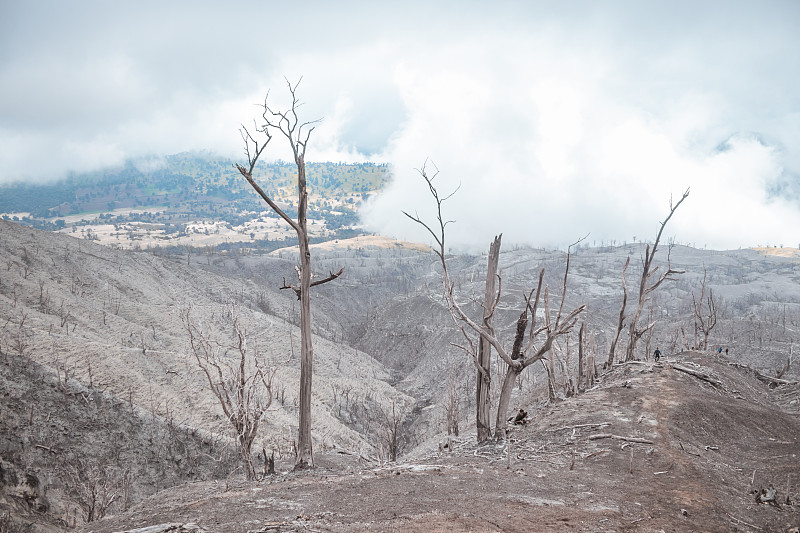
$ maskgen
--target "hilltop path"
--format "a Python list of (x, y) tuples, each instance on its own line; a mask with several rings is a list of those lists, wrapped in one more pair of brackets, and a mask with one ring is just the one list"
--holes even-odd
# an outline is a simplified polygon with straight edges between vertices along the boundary
[[(771, 403), (771, 392), (746, 371), (708, 355), (686, 352), (660, 362), (619, 365), (594, 390), (538, 409), (531, 424), (513, 429), (509, 443), (476, 447), (469, 437), (451, 440), (452, 452), (432, 453), (412, 463), (374, 467), (353, 463), (347, 455), (333, 454), (318, 457), (319, 467), (310, 473), (278, 475), (263, 483), (199, 483), (155, 495), (126, 514), (89, 525), (84, 532), (108, 533), (167, 523), (196, 523), (205, 530), (235, 533), (277, 531), (527, 532), (582, 531), (795, 531), (800, 524), (800, 506), (784, 504), (788, 477), (793, 501), (800, 496), (800, 417)], [(776, 487), (780, 506), (755, 503), (754, 489)], [(694, 371), (708, 380), (677, 370), (676, 366)]]

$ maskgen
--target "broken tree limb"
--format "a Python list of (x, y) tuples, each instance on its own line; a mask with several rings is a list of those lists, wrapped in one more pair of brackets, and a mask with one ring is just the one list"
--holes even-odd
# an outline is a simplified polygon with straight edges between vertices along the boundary
[[(681, 441), (679, 441), (679, 445), (682, 451), (683, 451), (688, 454), (699, 457), (701, 457), (701, 455), (697, 453), (691, 452), (685, 449)], [(755, 476), (755, 472), (754, 470), (754, 474)]]
[(595, 452), (589, 454), (585, 456), (585, 460), (586, 459), (605, 453), (610, 452), (610, 450), (608, 449), (602, 449)]
[[(318, 280), (310, 282), (310, 287), (314, 287), (331, 281), (337, 278), (344, 272), (345, 268), (343, 266), (337, 273), (330, 272), (329, 276), (323, 279)], [(302, 292), (300, 287), (287, 283), (285, 277), (283, 280), (283, 285), (279, 288), (282, 290), (287, 289), (291, 289), (296, 295), (299, 301), (301, 298)], [(298, 272), (299, 277), (299, 269), (295, 267)]]
[(555, 432), (560, 431), (567, 429), (577, 429), (587, 427), (601, 427), (611, 425), (609, 422), (604, 422), (600, 423), (590, 423), (571, 426), (565, 426), (551, 430)]
[(654, 444), (654, 442), (650, 440), (642, 438), (636, 437), (627, 437), (604, 433), (587, 436), (588, 440), (596, 440), (608, 438), (618, 440), (635, 443), (648, 444)]
[(55, 450), (49, 447), (42, 445), (36, 444), (35, 447), (41, 449), (45, 450), (53, 454), (57, 454), (58, 452)]
[(726, 512), (727, 516), (728, 516), (733, 520), (735, 520), (737, 524), (743, 524), (747, 526), (756, 530), (760, 531), (764, 530), (762, 528), (749, 523), (734, 516)]

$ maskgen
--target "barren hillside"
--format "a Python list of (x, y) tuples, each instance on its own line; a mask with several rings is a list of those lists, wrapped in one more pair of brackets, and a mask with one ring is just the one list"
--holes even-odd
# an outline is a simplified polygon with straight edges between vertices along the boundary
[[(636, 460), (662, 461), (676, 445), (684, 455), (668, 455), (675, 467), (652, 461), (654, 484), (668, 475), (688, 460), (701, 482), (712, 486), (726, 466), (693, 465), (697, 457), (712, 458), (715, 418), (701, 408), (704, 404), (733, 425), (718, 438), (730, 449), (725, 465), (757, 460), (793, 454), (772, 448), (774, 439), (796, 449), (797, 389), (791, 385), (768, 391), (752, 371), (723, 364), (709, 356), (721, 348), (729, 350), (729, 361), (793, 383), (800, 374), (792, 349), (800, 340), (800, 265), (795, 258), (766, 256), (750, 250), (715, 252), (675, 246), (670, 255), (672, 266), (686, 272), (658, 292), (648, 312), (656, 322), (652, 337), (643, 339), (638, 357), (645, 360), (656, 346), (669, 355), (697, 345), (691, 308), (705, 274), (720, 311), (707, 352), (687, 357), (724, 377), (722, 388), (665, 365), (626, 365), (603, 377), (600, 387), (568, 399), (569, 373), (575, 371), (575, 338), (557, 343), (552, 355), (565, 363), (555, 376), (559, 400), (547, 401), (546, 375), (538, 364), (520, 377), (511, 404), (531, 412), (534, 425), (516, 429), (510, 447), (474, 449), (474, 366), (457, 344), (464, 342), (441, 297), (441, 278), (435, 258), (422, 250), (377, 240), (343, 241), (314, 249), (314, 269), (321, 276), (345, 266), (344, 276), (314, 290), (315, 357), (313, 433), (319, 470), (300, 477), (285, 474), (244, 490), (249, 493), (286, 488), (308, 497), (283, 505), (271, 495), (245, 505), (269, 510), (284, 530), (302, 529), (290, 514), (300, 508), (310, 520), (342, 515), (318, 527), (344, 531), (351, 521), (363, 530), (424, 530), (414, 523), (444, 524), (466, 505), (475, 518), (490, 517), (505, 530), (512, 527), (487, 509), (511, 507), (544, 513), (570, 507), (598, 517), (597, 528), (621, 529), (630, 509)], [(211, 510), (196, 516), (179, 509), (193, 498), (240, 498), (239, 493), (219, 489), (239, 483), (228, 458), (231, 431), (189, 354), (181, 313), (191, 307), (193, 317), (213, 332), (214, 320), (234, 304), (259, 350), (277, 369), (273, 401), (254, 448), (272, 450), (285, 471), (291, 463), (296, 427), (298, 356), (297, 305), (293, 292), (278, 289), (294, 272), (295, 254), (289, 249), (269, 255), (207, 254), (160, 255), (106, 248), (92, 242), (0, 221), (0, 352), (5, 371), (0, 406), (3, 445), (0, 511), (37, 522), (42, 530), (81, 522), (82, 510), (65, 485), (70, 468), (78, 459), (142, 474), (124, 506), (118, 499), (107, 511), (118, 515), (155, 489), (192, 481), (200, 482), (160, 495), (136, 511), (147, 520), (200, 520), (211, 531), (229, 531)], [(634, 285), (643, 244), (578, 250), (571, 262), (566, 305), (588, 304), (582, 316), (598, 368), (605, 359), (621, 301), (620, 271), (627, 255), (633, 258), (627, 282)], [(494, 318), (499, 335), (510, 343), (522, 300), (544, 266), (546, 282), (557, 295), (563, 282), (564, 253), (516, 247), (500, 254), (504, 290)], [(470, 312), (479, 312), (474, 296), (483, 292), (486, 256), (461, 254), (448, 259), (459, 300)], [(570, 476), (613, 458), (605, 474), (615, 483), (586, 489), (603, 502), (596, 510), (568, 490)], [(606, 423), (595, 432), (619, 436), (646, 435), (661, 455), (625, 440), (588, 439), (588, 429), (577, 428), (572, 439), (547, 429)], [(389, 412), (400, 425), (400, 471), (380, 466), (387, 457)], [(447, 453), (438, 454), (446, 438), (445, 407), (455, 401), (461, 433)], [(187, 460), (187, 453), (164, 453), (182, 446), (211, 447), (214, 467)], [(484, 507), (472, 486), (507, 486), (510, 492)], [(392, 523), (387, 513), (373, 528), (358, 511), (389, 508), (405, 522)], [(613, 404), (621, 398), (640, 411), (632, 426)], [(730, 435), (769, 434), (762, 454), (754, 444)], [(515, 462), (544, 469), (531, 489), (530, 473), (516, 473)], [(42, 482), (28, 503), (23, 479), (28, 472)], [(461, 529), (488, 530), (495, 526), (467, 518)], [(48, 500), (49, 514), (35, 520), (38, 495)], [(680, 520), (705, 520), (704, 506), (688, 511)], [(752, 522), (720, 498), (721, 508), (743, 522)], [(345, 512), (337, 500), (355, 502), (362, 498), (364, 506)], [(133, 512), (116, 524), (145, 524)], [(102, 443), (127, 442), (116, 456)], [(344, 491), (336, 500), (323, 496), (332, 485)], [(532, 500), (505, 498), (541, 489)], [(386, 502), (369, 501), (373, 484)], [(783, 440), (772, 429), (785, 426), (791, 437)], [(567, 452), (571, 464), (575, 449), (576, 466), (563, 472)], [(159, 435), (157, 445), (141, 441), (147, 435)], [(750, 418), (769, 421), (755, 428)], [(164, 513), (145, 514), (163, 504)], [(499, 388), (496, 362), (493, 389)], [(35, 367), (33, 375), (16, 370)], [(658, 425), (644, 424), (649, 415)]]
[[(617, 366), (598, 386), (580, 396), (536, 409), (528, 425), (515, 427), (507, 444), (476, 447), (469, 436), (450, 440), (449, 447), (407, 463), (375, 467), (348, 461), (342, 456), (325, 456), (316, 472), (298, 474), (285, 473), (258, 484), (205, 482), (163, 492), (122, 515), (99, 522), (81, 531), (97, 533), (124, 531), (208, 531), (232, 533), (286, 531), (401, 531), (405, 532), (456, 531), (492, 532), (613, 531), (752, 531), (791, 532), (800, 526), (800, 420), (797, 407), (798, 389), (794, 387), (792, 413), (781, 408), (774, 392), (753, 377), (751, 373), (722, 359), (687, 351), (656, 364), (642, 363)], [(162, 528), (140, 529), (163, 524)]]
[[(38, 366), (42, 387), (51, 382), (91, 398), (106, 398), (106, 405), (125, 405), (135, 421), (123, 423), (115, 440), (136, 441), (142, 432), (157, 432), (163, 425), (226, 444), (232, 443), (230, 428), (187, 351), (187, 335), (179, 314), (190, 306), (196, 319), (212, 328), (210, 318), (234, 304), (249, 328), (251, 340), (278, 371), (273, 383), (274, 403), (263, 423), (256, 449), (275, 450), (278, 458), (291, 453), (296, 431), (297, 384), (299, 371), (298, 332), (293, 323), (294, 295), (270, 285), (242, 278), (240, 274), (214, 273), (186, 263), (186, 258), (163, 258), (148, 254), (116, 251), (90, 242), (0, 221), (0, 355), (9, 369), (24, 364), (10, 361), (14, 357)], [(318, 336), (315, 340), (315, 395), (313, 409), (316, 450), (339, 447), (375, 457), (381, 428), (368, 419), (365, 410), (395, 404), (399, 414), (412, 409), (413, 399), (391, 387), (391, 374), (373, 358), (355, 349)], [(64, 431), (83, 438), (67, 439), (49, 429), (53, 417), (66, 417), (66, 412), (51, 412), (46, 399), (32, 392), (38, 385), (9, 370), (6, 383), (11, 387), (0, 396), (4, 469), (24, 474), (29, 471), (42, 482), (38, 493), (59, 492), (64, 477), (40, 461), (48, 449), (57, 449), (64, 462), (75, 455), (82, 461), (96, 461), (107, 451), (85, 446), (85, 439), (92, 440), (79, 419)], [(268, 259), (260, 268), (270, 271), (269, 283), (293, 271), (286, 261)], [(82, 516), (76, 501), (56, 505), (58, 516)], [(198, 469), (180, 479), (202, 479), (211, 476), (216, 467)], [(14, 495), (0, 490), (0, 513)], [(322, 315), (319, 321), (323, 334), (326, 320)], [(350, 391), (345, 402), (342, 389)], [(142, 494), (134, 492), (132, 502)]]

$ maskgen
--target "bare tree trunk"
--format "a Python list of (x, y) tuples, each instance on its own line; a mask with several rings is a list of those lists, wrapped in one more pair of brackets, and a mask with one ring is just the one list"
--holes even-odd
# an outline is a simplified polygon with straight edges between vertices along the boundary
[[(701, 286), (701, 290), (699, 299), (693, 296), (693, 300), (695, 327), (695, 345), (704, 351), (708, 349), (708, 339), (717, 322), (717, 311), (716, 304), (713, 297), (713, 291), (709, 290), (709, 294), (706, 299), (706, 293), (707, 271), (704, 266), (704, 275)], [(697, 339), (698, 332), (702, 332), (703, 336), (702, 344), (698, 344)], [(703, 308), (705, 302), (708, 313), (706, 315)]]
[(555, 355), (551, 349), (550, 355), (543, 362), (547, 374), (548, 380), (548, 399), (551, 401), (555, 401), (557, 399), (555, 379), (555, 372), (554, 361)]
[(565, 337), (565, 346), (562, 359), (560, 352), (553, 352), (556, 354), (562, 376), (562, 380), (561, 389), (567, 397), (573, 396), (576, 391), (576, 386), (570, 371), (570, 366), (571, 362), (570, 357), (570, 352), (569, 337)]
[(244, 470), (246, 479), (253, 480), (256, 478), (255, 473), (255, 468), (253, 464), (251, 452), (252, 452), (252, 445), (256, 434), (254, 434), (249, 438), (240, 435), (239, 441), (239, 445), (243, 468)]
[(587, 359), (587, 388), (589, 389), (593, 387), (594, 385), (596, 373), (596, 359), (595, 361), (596, 354), (594, 330), (590, 337), (590, 348), (589, 353)]
[(495, 438), (499, 440), (504, 440), (506, 436), (506, 430), (508, 421), (507, 418), (508, 409), (514, 385), (521, 371), (516, 368), (511, 366), (507, 366), (506, 372), (501, 389), (496, 417), (495, 430)]
[[(488, 440), (491, 435), (490, 419), (491, 413), (491, 398), (490, 394), (491, 380), (491, 343), (483, 333), (480, 338), (478, 354), (478, 366), (476, 390), (476, 414), (477, 442), (482, 443)], [(483, 312), (483, 324), (486, 329), (490, 329), (493, 304), (496, 298), (496, 280), (500, 247), (502, 235), (498, 235), (492, 242), (489, 249), (488, 264)]]
[(612, 368), (615, 355), (616, 346), (622, 330), (624, 326), (625, 312), (628, 297), (625, 274), (630, 262), (630, 256), (628, 256), (622, 270), (621, 279), (622, 277), (623, 298), (619, 314), (618, 323), (615, 335), (610, 346), (608, 357), (605, 367), (608, 369)]
[(584, 349), (584, 345), (585, 323), (582, 323), (578, 335), (578, 369), (577, 392), (582, 392), (585, 390)]
[[(635, 349), (638, 341), (646, 330), (640, 330), (636, 328), (639, 321), (646, 299), (640, 292), (640, 297), (637, 303), (636, 309), (629, 323), (628, 332), (628, 345), (626, 351), (625, 361), (630, 361), (635, 359)], [(649, 249), (649, 244), (647, 248)]]
[[(313, 365), (313, 354), (311, 325), (310, 288), (335, 279), (344, 272), (343, 268), (324, 279), (311, 283), (311, 259), (307, 226), (307, 213), (308, 197), (304, 158), (310, 136), (316, 122), (300, 122), (297, 113), (300, 104), (296, 96), (297, 83), (293, 86), (287, 81), (288, 88), (292, 98), (291, 108), (287, 111), (276, 111), (265, 101), (262, 107), (265, 124), (256, 128), (253, 134), (243, 126), (241, 132), (248, 160), (248, 167), (236, 165), (239, 171), (262, 198), (297, 234), (300, 258), (299, 277), (300, 287), (284, 283), (281, 289), (292, 289), (300, 301), (301, 365), (297, 457), (295, 468), (313, 467), (311, 428), (311, 404)], [(298, 175), (298, 212), (296, 221), (287, 215), (263, 190), (254, 180), (253, 172), (261, 154), (272, 138), (271, 131), (277, 131), (288, 140), (294, 156)], [(256, 133), (264, 134), (264, 141), (254, 137)]]
[[(645, 354), (645, 360), (651, 353), (651, 345), (653, 334), (653, 328), (649, 328), (647, 331), (646, 343)], [(649, 316), (650, 323), (655, 323), (654, 311), (651, 305)]]
[(298, 224), (300, 228), (298, 235), (300, 258), (300, 324), (301, 346), (299, 408), (298, 443), (298, 454), (296, 468), (313, 467), (311, 427), (311, 407), (313, 364), (313, 356), (310, 297), (311, 279), (311, 257), (309, 246), (306, 217), (308, 196), (307, 192), (304, 160), (302, 154), (295, 157), (298, 171), (298, 193), (299, 197), (298, 216)]

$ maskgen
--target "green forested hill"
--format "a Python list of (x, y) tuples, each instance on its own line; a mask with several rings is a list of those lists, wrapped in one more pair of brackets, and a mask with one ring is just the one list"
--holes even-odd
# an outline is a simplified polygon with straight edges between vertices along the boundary
[[(121, 208), (135, 208), (159, 211), (168, 218), (179, 215), (185, 218), (206, 218), (234, 221), (245, 211), (263, 211), (264, 205), (235, 169), (233, 160), (194, 153), (184, 153), (164, 157), (130, 161), (121, 166), (70, 176), (57, 182), (36, 184), (18, 182), (0, 186), (0, 213), (9, 219), (19, 219), (28, 225), (52, 229), (57, 225), (46, 220), (70, 215), (94, 213), (110, 213)], [(366, 194), (380, 189), (389, 178), (388, 165), (371, 163), (349, 164), (325, 162), (307, 164), (307, 181), (312, 194), (309, 217), (328, 220), (334, 225), (354, 224), (354, 204)], [(294, 163), (278, 162), (261, 166), (256, 173), (264, 190), (277, 198), (284, 198), (291, 207), (296, 179), (296, 169)], [(28, 217), (17, 217), (14, 213), (30, 213)]]

